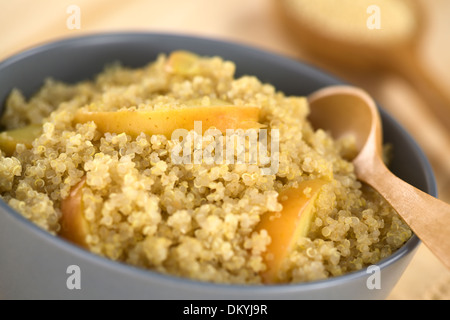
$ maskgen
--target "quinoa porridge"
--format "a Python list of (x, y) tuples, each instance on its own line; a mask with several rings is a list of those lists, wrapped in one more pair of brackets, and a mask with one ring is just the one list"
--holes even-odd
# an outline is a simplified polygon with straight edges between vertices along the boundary
[[(113, 63), (93, 79), (70, 85), (49, 78), (37, 93), (28, 100), (15, 88), (7, 100), (1, 122), (4, 131), (0, 135), (0, 197), (10, 206), (39, 226), (56, 236), (62, 236), (96, 254), (114, 260), (163, 273), (203, 281), (246, 284), (305, 282), (337, 276), (366, 267), (393, 253), (411, 237), (411, 231), (390, 206), (373, 190), (357, 181), (352, 163), (347, 159), (356, 151), (351, 139), (334, 140), (324, 130), (314, 130), (307, 120), (309, 109), (305, 97), (287, 96), (252, 76), (234, 77), (235, 65), (218, 57), (200, 57), (188, 52), (178, 51), (167, 56), (163, 54), (143, 68), (131, 69)], [(263, 169), (269, 166), (261, 161), (235, 161), (240, 154), (248, 155), (250, 147), (248, 141), (239, 150), (239, 144), (233, 144), (234, 156), (221, 162), (202, 158), (189, 162), (175, 163), (172, 156), (196, 137), (193, 120), (202, 120), (203, 131), (211, 127), (224, 134), (227, 129), (256, 129), (267, 132), (267, 142), (277, 133), (277, 148), (257, 139), (258, 150), (265, 147), (271, 156), (276, 154), (276, 170), (264, 175)], [(211, 146), (206, 139), (183, 149), (202, 154)], [(182, 139), (171, 139), (172, 132), (178, 128), (188, 132)], [(223, 148), (232, 141), (225, 138)], [(219, 155), (218, 147), (212, 154)]]

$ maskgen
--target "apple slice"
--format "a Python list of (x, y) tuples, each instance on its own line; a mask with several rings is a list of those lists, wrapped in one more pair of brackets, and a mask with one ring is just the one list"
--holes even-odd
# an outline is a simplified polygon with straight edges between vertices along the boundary
[(168, 58), (166, 64), (166, 68), (167, 72), (181, 75), (186, 76), (191, 76), (196, 75), (201, 73), (202, 69), (201, 61), (199, 56), (191, 52), (182, 50), (178, 50), (171, 53)]
[(7, 156), (11, 156), (15, 150), (18, 143), (24, 144), (28, 148), (32, 148), (32, 142), (42, 134), (42, 124), (33, 124), (21, 128), (5, 131), (0, 134), (0, 149), (4, 151)]
[(278, 198), (283, 207), (282, 212), (269, 212), (263, 215), (256, 229), (257, 231), (265, 229), (271, 238), (271, 242), (267, 247), (265, 254), (263, 258), (267, 269), (260, 273), (264, 283), (269, 284), (279, 282), (278, 273), (284, 261), (295, 244), (298, 239), (307, 235), (314, 217), (314, 203), (322, 187), (326, 182), (320, 179), (316, 179), (302, 182), (295, 188), (291, 188), (284, 191), (279, 194)]
[(260, 108), (252, 106), (216, 105), (218, 106), (199, 106), (176, 109), (159, 110), (149, 111), (131, 111), (127, 110), (111, 112), (89, 112), (84, 109), (80, 109), (76, 112), (74, 120), (77, 123), (84, 123), (92, 121), (97, 125), (97, 129), (103, 133), (125, 133), (135, 137), (143, 132), (149, 135), (160, 134), (165, 136), (170, 139), (173, 131), (177, 129), (183, 129), (190, 130), (194, 129), (194, 121), (201, 121), (203, 133), (212, 126), (225, 133), (227, 129), (241, 129), (258, 128), (262, 126), (258, 123)]
[(61, 207), (62, 216), (60, 221), (61, 229), (59, 235), (68, 240), (82, 247), (87, 247), (86, 238), (89, 229), (88, 224), (83, 214), (82, 191), (86, 181), (85, 176), (79, 183), (72, 188), (68, 197), (61, 202)]

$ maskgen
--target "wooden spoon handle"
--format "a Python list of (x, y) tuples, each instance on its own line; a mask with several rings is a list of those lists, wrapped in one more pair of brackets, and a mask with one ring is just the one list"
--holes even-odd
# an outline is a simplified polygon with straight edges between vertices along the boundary
[(417, 50), (410, 48), (412, 49), (399, 51), (394, 54), (391, 67), (394, 69), (405, 78), (425, 101), (428, 107), (435, 115), (437, 120), (441, 122), (446, 128), (450, 128), (450, 88), (444, 89), (442, 85), (438, 83), (437, 79), (424, 64), (418, 56)]
[(402, 180), (389, 171), (382, 161), (374, 163), (375, 171), (369, 176), (364, 181), (373, 187), (385, 198), (429, 249), (450, 269), (450, 205), (423, 192)]

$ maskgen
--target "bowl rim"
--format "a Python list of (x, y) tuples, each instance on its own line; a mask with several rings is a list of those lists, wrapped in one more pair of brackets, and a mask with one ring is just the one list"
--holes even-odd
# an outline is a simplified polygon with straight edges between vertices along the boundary
[[(168, 282), (178, 285), (183, 285), (224, 290), (233, 290), (237, 289), (246, 291), (263, 290), (268, 293), (276, 293), (303, 292), (313, 289), (327, 288), (337, 286), (350, 280), (367, 277), (366, 268), (325, 279), (308, 282), (269, 285), (269, 286), (246, 284), (230, 284), (207, 282), (190, 279), (140, 268), (121, 262), (116, 261), (94, 254), (42, 229), (13, 209), (0, 198), (0, 212), (5, 212), (16, 222), (21, 224), (36, 236), (49, 243), (103, 268), (113, 269), (137, 277), (159, 281)], [(261, 48), (239, 42), (202, 36), (167, 32), (121, 31), (119, 32), (104, 32), (85, 34), (79, 36), (58, 38), (35, 45), (11, 55), (0, 62), (0, 71), (10, 65), (37, 54), (52, 50), (69, 45), (74, 46), (94, 42), (100, 44), (104, 42), (119, 42), (125, 37), (155, 37), (168, 38), (172, 41), (179, 39), (207, 42), (212, 45), (217, 44), (230, 46), (236, 51), (246, 51), (248, 55), (264, 56), (268, 60), (276, 60), (285, 64), (302, 66), (325, 78), (341, 84), (349, 84), (325, 70), (320, 69), (306, 62)], [(431, 165), (425, 154), (418, 144), (399, 122), (398, 122), (377, 103), (380, 113), (392, 123), (408, 141), (416, 154), (426, 179), (428, 190), (426, 192), (435, 197), (438, 195), (436, 179)], [(412, 237), (400, 248), (392, 254), (375, 264), (382, 270), (393, 264), (415, 250), (422, 241), (413, 233)]]

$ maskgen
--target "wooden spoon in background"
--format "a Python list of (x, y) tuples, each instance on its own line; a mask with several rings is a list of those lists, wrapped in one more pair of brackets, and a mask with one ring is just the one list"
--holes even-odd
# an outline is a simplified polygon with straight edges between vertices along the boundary
[[(316, 58), (337, 66), (341, 69), (347, 68), (365, 72), (370, 76), (370, 72), (389, 71), (404, 77), (423, 98), (429, 108), (418, 108), (406, 102), (395, 107), (408, 115), (408, 127), (417, 130), (421, 128), (432, 128), (437, 140), (441, 142), (438, 146), (432, 143), (421, 143), (434, 164), (450, 175), (450, 162), (442, 156), (443, 152), (450, 155), (450, 89), (444, 90), (425, 66), (420, 61), (418, 48), (419, 40), (425, 29), (426, 24), (417, 1), (405, 0), (274, 0), (276, 5), (289, 31), (306, 51)], [(375, 22), (378, 17), (380, 24), (378, 30)]]

